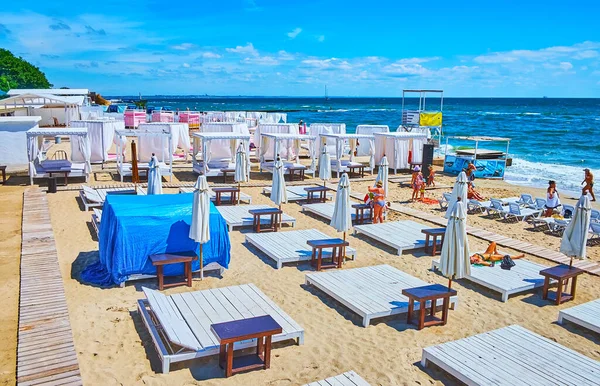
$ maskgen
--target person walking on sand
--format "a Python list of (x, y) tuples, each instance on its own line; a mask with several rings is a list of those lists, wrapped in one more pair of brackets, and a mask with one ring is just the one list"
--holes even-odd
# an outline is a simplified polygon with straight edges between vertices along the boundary
[(368, 189), (369, 192), (373, 194), (372, 205), (373, 205), (374, 219), (373, 221), (375, 224), (384, 222), (383, 215), (386, 205), (385, 196), (385, 192), (383, 188), (383, 182), (377, 180), (376, 187), (371, 188), (370, 186)]
[(582, 185), (585, 184), (585, 185), (582, 189), (582, 194), (585, 195), (588, 191), (592, 198), (592, 201), (596, 201), (594, 191), (593, 193), (594, 177), (592, 173), (589, 168), (585, 168), (587, 169), (584, 169), (585, 175), (583, 182), (582, 180)]
[(556, 182), (552, 180), (549, 182), (549, 186), (547, 190), (546, 202), (545, 206), (546, 210), (543, 217), (551, 217), (553, 213), (556, 208), (561, 205), (558, 192), (556, 189)]
[(435, 175), (435, 171), (433, 167), (433, 165), (429, 165), (428, 168), (429, 173), (427, 179), (427, 184), (426, 184), (428, 187), (431, 186), (435, 187), (435, 180), (434, 182)]

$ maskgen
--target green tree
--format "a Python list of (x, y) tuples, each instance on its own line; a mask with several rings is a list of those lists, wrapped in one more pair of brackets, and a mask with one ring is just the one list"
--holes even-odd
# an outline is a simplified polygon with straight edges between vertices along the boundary
[(15, 57), (10, 51), (0, 48), (0, 90), (7, 91), (12, 88), (48, 88), (52, 87), (45, 75), (39, 68), (29, 63), (23, 59)]

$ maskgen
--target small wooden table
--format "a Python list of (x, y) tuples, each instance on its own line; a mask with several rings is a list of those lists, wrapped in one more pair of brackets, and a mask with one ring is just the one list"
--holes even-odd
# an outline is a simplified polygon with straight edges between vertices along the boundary
[[(192, 262), (197, 256), (195, 252), (190, 251), (186, 252), (169, 253), (150, 255), (149, 257), (152, 263), (157, 269), (157, 273), (159, 290), (170, 287), (187, 284), (188, 288), (192, 286)], [(187, 280), (173, 283), (165, 284), (164, 283), (163, 265), (176, 264), (177, 263), (184, 263), (184, 275)]]
[[(219, 363), (220, 367), (225, 369), (225, 376), (229, 377), (234, 374), (245, 371), (257, 369), (266, 369), (270, 368), (270, 360), (272, 341), (272, 336), (277, 334), (282, 333), (282, 327), (269, 315), (268, 315), (227, 322), (219, 323), (211, 325), (211, 330), (219, 340), (220, 346)], [(256, 339), (257, 343), (256, 353), (242, 356), (234, 358), (233, 354), (235, 342), (245, 341), (243, 340)]]
[[(364, 165), (348, 165), (347, 167), (349, 171), (348, 173), (350, 178), (353, 175), (351, 174), (356, 174), (358, 178), (359, 177), (364, 177), (364, 173), (365, 167)], [(358, 172), (356, 172), (356, 169), (358, 169)]]
[[(445, 233), (446, 228), (431, 228), (429, 229), (422, 229), (421, 232), (426, 235), (425, 248), (425, 252), (431, 254), (431, 256), (435, 256), (437, 254), (441, 254), (441, 250), (437, 252), (437, 239), (439, 235), (441, 238), (440, 243), (440, 247), (443, 245)], [(432, 236), (432, 244), (430, 245), (429, 241)]]
[[(264, 208), (260, 209), (252, 209), (248, 211), (253, 217), (253, 227), (256, 233), (260, 233), (262, 231), (270, 231), (277, 232), (280, 217), (283, 213), (283, 211), (277, 208)], [(261, 228), (261, 216), (266, 216), (270, 214), (270, 222), (268, 227)]]
[[(317, 272), (324, 268), (342, 268), (345, 251), (345, 247), (349, 246), (348, 242), (338, 238), (333, 238), (331, 239), (309, 240), (308, 239), (307, 244), (312, 247), (311, 265), (316, 266)], [(331, 258), (331, 262), (324, 264), (322, 260), (323, 248), (332, 248)]]
[[(419, 301), (419, 317), (417, 327), (419, 331), (425, 327), (436, 325), (444, 325), (447, 323), (450, 297), (457, 295), (457, 291), (439, 284), (434, 284), (420, 287), (409, 288), (402, 290), (402, 294), (409, 298), (409, 304), (407, 316), (407, 323), (411, 324), (415, 301)], [(441, 319), (435, 316), (436, 310), (436, 304), (438, 299), (443, 299), (442, 314)], [(431, 301), (430, 312), (426, 317), (426, 302)]]
[[(540, 275), (544, 276), (543, 297), (544, 300), (549, 299), (559, 305), (564, 302), (575, 299), (576, 289), (577, 277), (585, 272), (578, 268), (560, 264), (560, 265), (539, 271)], [(552, 279), (557, 280), (558, 284), (556, 292), (549, 290), (550, 280)], [(568, 284), (568, 279), (572, 279), (570, 293), (565, 292)]]
[[(305, 187), (304, 189), (307, 193), (307, 203), (310, 203), (314, 201), (312, 200), (316, 200), (319, 202), (326, 202), (327, 197), (326, 196), (327, 192), (332, 189), (324, 186), (312, 186), (310, 187)], [(319, 193), (318, 199), (315, 199), (315, 193)]]
[[(211, 189), (215, 192), (216, 197), (215, 198), (215, 206), (226, 205), (237, 205), (237, 197), (240, 191), (240, 189), (236, 187), (216, 187)], [(230, 193), (230, 200), (222, 200), (222, 193)]]
[(70, 167), (69, 169), (59, 168), (61, 169), (47, 169), (45, 170), (49, 177), (51, 178), (53, 174), (63, 174), (64, 176), (64, 182), (63, 186), (68, 186), (68, 176), (71, 171)]
[(368, 209), (369, 211), (368, 221), (372, 221), (373, 211), (373, 210), (370, 204), (360, 203), (358, 204), (354, 204), (353, 203), (352, 208), (354, 208), (356, 212), (355, 219), (355, 223), (358, 224), (364, 224), (365, 220), (364, 211)]
[(2, 184), (5, 184), (6, 180), (6, 170), (7, 166), (5, 165), (0, 165), (0, 169), (2, 173)]
[[(147, 182), (150, 168), (148, 165), (138, 165), (138, 176), (140, 180), (141, 180), (144, 175)], [(143, 175), (142, 172), (145, 172)]]
[(305, 173), (306, 167), (304, 166), (288, 166), (287, 168), (289, 175), (290, 181), (294, 181), (294, 177), (296, 172), (298, 172), (298, 176), (299, 176), (298, 180), (300, 181), (304, 181), (305, 177)]
[(219, 172), (223, 173), (223, 183), (226, 183), (227, 181), (227, 176), (229, 173), (233, 174), (235, 173), (235, 169), (231, 168), (223, 168), (219, 170), (221, 171)]

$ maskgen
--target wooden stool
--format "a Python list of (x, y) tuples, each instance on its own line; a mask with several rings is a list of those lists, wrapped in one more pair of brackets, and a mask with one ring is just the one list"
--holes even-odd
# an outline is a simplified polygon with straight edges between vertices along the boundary
[[(342, 265), (345, 253), (345, 247), (349, 246), (348, 242), (338, 238), (334, 238), (332, 239), (308, 240), (307, 244), (312, 247), (311, 265), (316, 266), (317, 272), (324, 268), (342, 268)], [(323, 264), (322, 260), (323, 248), (332, 248), (331, 259), (331, 263)]]
[[(440, 246), (441, 247), (444, 241), (445, 233), (446, 228), (431, 228), (429, 229), (422, 229), (421, 232), (426, 235), (425, 248), (425, 252), (431, 254), (429, 255), (434, 256), (437, 254), (441, 254), (441, 250), (437, 252), (437, 240), (438, 236), (441, 237)], [(430, 237), (432, 237), (432, 244), (430, 247)]]
[[(585, 272), (579, 268), (571, 267), (567, 265), (559, 265), (557, 266), (548, 268), (540, 271), (540, 275), (544, 276), (543, 297), (544, 300), (549, 299), (559, 305), (564, 302), (575, 299), (576, 289), (577, 277)], [(556, 292), (549, 291), (549, 287), (551, 278), (557, 280), (558, 284)], [(565, 292), (568, 284), (568, 279), (572, 279), (570, 293)]]
[[(193, 252), (179, 252), (177, 253), (170, 253), (150, 255), (149, 257), (153, 266), (157, 267), (158, 286), (161, 291), (165, 288), (187, 284), (188, 288), (192, 286), (192, 266), (191, 268), (192, 261), (198, 256)], [(164, 284), (163, 265), (176, 264), (177, 263), (184, 263), (184, 275), (187, 280), (174, 283)]]
[[(277, 208), (264, 208), (260, 209), (252, 209), (248, 211), (253, 217), (253, 227), (255, 232), (259, 233), (262, 231), (270, 231), (277, 232), (280, 216), (282, 215), (283, 211)], [(265, 216), (270, 215), (270, 222), (268, 227), (261, 228), (261, 216)]]
[[(439, 284), (425, 286), (410, 288), (402, 290), (402, 294), (409, 298), (409, 306), (407, 316), (407, 323), (411, 324), (415, 301), (419, 302), (419, 317), (417, 327), (420, 330), (426, 327), (436, 325), (445, 325), (447, 322), (450, 298), (458, 293), (454, 290)], [(436, 310), (437, 299), (443, 299), (442, 315), (441, 319), (435, 316)], [(429, 316), (425, 316), (426, 310), (426, 302), (431, 301), (430, 312)]]
[[(212, 189), (216, 196), (215, 199), (215, 206), (226, 205), (237, 205), (237, 196), (240, 192), (239, 188), (235, 187), (216, 187)], [(222, 200), (222, 193), (230, 193), (230, 200)]]
[[(236, 373), (255, 369), (266, 369), (270, 368), (270, 361), (272, 338), (273, 335), (282, 333), (282, 327), (269, 315), (256, 317), (221, 323), (211, 325), (211, 330), (215, 335), (220, 343), (219, 362), (220, 367), (225, 369), (225, 376), (228, 377)], [(256, 353), (238, 357), (234, 359), (233, 353), (235, 342), (247, 341), (245, 340), (257, 339), (257, 346)]]

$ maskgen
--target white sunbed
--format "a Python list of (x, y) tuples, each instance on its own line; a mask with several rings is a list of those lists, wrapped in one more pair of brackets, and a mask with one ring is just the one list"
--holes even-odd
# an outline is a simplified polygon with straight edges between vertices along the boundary
[(505, 207), (501, 200), (495, 199), (491, 199), (489, 204), (490, 205), (485, 207), (486, 213), (490, 216), (494, 214), (498, 214), (503, 220), (508, 212), (508, 207)]
[[(310, 261), (312, 254), (312, 248), (306, 244), (310, 240), (328, 239), (333, 238), (315, 229), (309, 229), (307, 230), (299, 230), (282, 232), (260, 233), (246, 234), (246, 242), (250, 243), (260, 250), (276, 262), (278, 270), (285, 263), (305, 261)], [(347, 246), (346, 251), (346, 256), (352, 256), (353, 260), (356, 258), (356, 249)], [(323, 258), (329, 259), (331, 255), (331, 250), (323, 250)]]
[[(287, 196), (288, 201), (299, 201), (306, 200), (308, 193), (304, 189), (304, 188), (317, 186), (315, 185), (289, 185), (291, 186), (286, 186)], [(264, 187), (263, 190), (263, 194), (270, 196), (272, 189), (271, 187)], [(330, 201), (333, 197), (333, 194), (327, 191), (326, 195), (326, 199)]]
[(525, 221), (529, 218), (535, 218), (540, 216), (542, 210), (538, 210), (529, 208), (522, 208), (516, 203), (509, 203), (509, 210), (505, 214), (505, 219), (507, 220), (513, 218), (518, 221)]
[[(430, 284), (388, 265), (378, 265), (351, 269), (335, 270), (324, 272), (307, 274), (305, 280), (307, 285), (312, 285), (324, 292), (358, 315), (362, 317), (362, 326), (367, 327), (372, 319), (398, 314), (406, 313), (408, 309), (408, 298), (402, 294), (402, 289), (424, 286)], [(457, 296), (449, 298), (451, 303), (455, 308), (457, 301)], [(442, 306), (443, 300), (439, 299), (437, 305)], [(415, 310), (419, 309), (419, 305), (415, 303)], [(430, 307), (431, 302), (427, 302), (426, 307)]]
[(566, 321), (573, 323), (590, 330), (600, 334), (600, 298), (580, 305), (559, 311), (558, 324), (562, 324)]
[[(138, 300), (138, 310), (153, 340), (162, 364), (162, 372), (167, 374), (172, 363), (219, 354), (219, 343), (211, 328), (212, 324), (266, 315), (270, 315), (283, 329), (282, 333), (273, 336), (273, 342), (297, 339), (298, 344), (303, 344), (304, 330), (286, 313), (253, 284), (241, 285), (175, 294), (168, 296), (154, 290), (142, 288), (147, 298)], [(238, 350), (256, 346), (256, 339), (251, 339), (234, 345), (234, 349)]]
[(348, 372), (332, 377), (319, 381), (309, 383), (303, 386), (370, 386), (367, 382), (354, 371), (348, 371)]
[[(241, 191), (239, 193), (240, 202), (245, 202), (243, 203), (251, 204), (252, 202), (252, 196), (248, 194)], [(194, 192), (194, 188), (192, 187), (180, 187), (179, 189), (179, 193), (192, 193)], [(222, 195), (222, 199), (226, 200), (230, 200), (231, 194), (229, 193), (223, 193)], [(216, 199), (216, 193), (214, 193), (211, 189), (210, 193), (210, 197), (211, 201), (215, 201)]]
[(427, 229), (432, 227), (409, 220), (404, 220), (402, 221), (387, 222), (375, 224), (358, 225), (354, 226), (354, 233), (361, 233), (382, 243), (396, 249), (399, 256), (406, 250), (420, 249), (425, 248), (425, 236), (420, 230)]
[[(266, 205), (234, 205), (232, 206), (218, 206), (216, 207), (227, 223), (229, 232), (236, 227), (253, 226), (253, 216), (247, 211), (254, 209), (260, 209), (273, 208), (272, 206)], [(296, 222), (296, 219), (284, 213), (281, 216), (281, 224), (288, 224), (294, 227)], [(270, 218), (263, 216), (261, 219), (261, 224), (267, 224), (270, 222)]]
[[(508, 270), (503, 270), (500, 266), (500, 262), (496, 263), (494, 267), (480, 266), (471, 265), (471, 274), (465, 277), (466, 280), (476, 283), (502, 295), (502, 302), (506, 302), (510, 295), (528, 291), (543, 286), (544, 282), (544, 277), (539, 274), (540, 271), (549, 267), (521, 259), (516, 259), (515, 266)], [(435, 259), (432, 263), (432, 270), (439, 269), (440, 261)], [(553, 279), (552, 283), (556, 283)]]
[(447, 192), (442, 194), (442, 198), (437, 200), (442, 210), (447, 209), (448, 206), (451, 198), (451, 193), (450, 193)]
[(92, 220), (92, 225), (96, 232), (97, 237), (99, 237), (99, 232), (102, 214), (102, 210), (101, 209), (93, 208), (93, 212), (91, 216)]
[(477, 335), (429, 347), (423, 349), (421, 364), (424, 368), (430, 361), (460, 381), (468, 385), (496, 385), (500, 386), (527, 385), (600, 385), (600, 363), (566, 347), (517, 325), (513, 325)]
[(86, 211), (92, 208), (97, 207), (102, 207), (107, 195), (110, 194), (126, 194), (130, 193), (131, 194), (144, 195), (146, 194), (146, 190), (141, 187), (137, 187), (136, 191), (134, 188), (128, 187), (109, 188), (103, 189), (98, 189), (83, 185), (81, 190), (79, 192), (79, 196), (83, 204)]
[[(302, 212), (309, 212), (324, 218), (328, 220), (332, 219), (335, 206), (333, 203), (318, 203), (314, 204), (304, 204), (302, 207)], [(363, 218), (368, 221), (370, 221), (372, 217), (370, 208), (363, 213)], [(351, 216), (352, 222), (355, 222), (357, 219), (356, 213), (354, 209), (351, 209)]]

